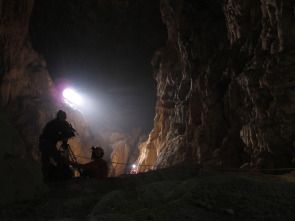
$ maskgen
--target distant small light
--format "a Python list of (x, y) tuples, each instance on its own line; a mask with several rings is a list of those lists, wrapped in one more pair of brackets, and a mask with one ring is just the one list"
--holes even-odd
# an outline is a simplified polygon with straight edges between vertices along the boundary
[(136, 168), (136, 165), (134, 164), (133, 163), (132, 168)]
[(68, 102), (74, 104), (79, 105), (83, 104), (83, 100), (81, 96), (73, 90), (71, 89), (65, 89), (63, 92), (63, 96), (66, 100)]

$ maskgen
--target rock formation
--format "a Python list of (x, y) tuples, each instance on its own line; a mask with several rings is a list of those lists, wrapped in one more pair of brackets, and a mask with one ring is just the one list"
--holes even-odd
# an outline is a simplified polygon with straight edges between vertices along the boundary
[[(92, 131), (79, 111), (68, 107), (56, 100), (56, 90), (46, 67), (45, 59), (33, 49), (28, 32), (30, 17), (34, 1), (0, 0), (0, 68), (1, 90), (1, 133), (6, 135), (1, 144), (1, 177), (7, 177), (7, 173), (11, 173), (11, 180), (0, 179), (4, 190), (14, 183), (2, 203), (33, 198), (45, 190), (41, 182), (40, 168), (36, 164), (39, 158), (38, 147), (38, 137), (46, 123), (54, 118), (57, 109), (64, 109), (68, 115), (68, 119), (80, 135), (71, 140), (70, 144), (77, 154), (83, 156), (90, 156), (90, 147), (100, 145), (111, 148), (106, 151), (112, 161), (129, 164), (134, 162), (139, 150), (138, 165), (152, 165), (138, 168), (143, 171), (181, 164), (204, 164), (240, 167), (278, 168), (294, 166), (294, 141), (295, 133), (294, 114), (295, 28), (295, 8), (293, 0), (272, 0), (250, 1), (243, 0), (207, 1), (183, 0), (161, 0), (160, 8), (163, 22), (167, 27), (168, 37), (166, 44), (155, 53), (152, 60), (154, 75), (157, 82), (157, 100), (154, 127), (145, 143), (136, 129), (130, 134), (119, 130), (107, 131)], [(111, 8), (124, 17), (124, 11), (130, 6), (128, 1), (98, 1), (96, 6), (110, 17), (116, 15), (106, 11)], [(92, 8), (90, 0), (82, 7), (88, 18), (94, 23), (99, 19)], [(115, 176), (129, 171), (127, 166), (115, 168), (112, 164), (109, 172)], [(24, 173), (27, 177), (23, 187), (18, 184)], [(130, 4), (135, 9), (142, 6), (139, 0), (136, 4)], [(73, 7), (74, 12), (79, 14), (80, 9)], [(132, 52), (137, 52), (137, 48), (129, 48)], [(108, 56), (113, 57), (107, 46)], [(156, 3), (149, 0), (148, 6)], [(16, 160), (23, 165), (15, 164)], [(116, 29), (114, 33), (122, 33)], [(153, 33), (150, 26), (149, 33)]]
[[(33, 5), (33, 1), (28, 1), (19, 3), (18, 1), (0, 1), (0, 57), (0, 76), (2, 84), (1, 91), (0, 106), (0, 130), (1, 136), (0, 147), (0, 186), (1, 192), (0, 205), (17, 201), (33, 199), (44, 193), (46, 188), (42, 181), (41, 169), (28, 153), (26, 152), (24, 143), (16, 131), (9, 122), (7, 114), (3, 107), (10, 101), (15, 102), (19, 95), (28, 96), (32, 90), (42, 96), (44, 91), (51, 86), (49, 81), (46, 88), (40, 88), (47, 79), (46, 73), (40, 71), (40, 75), (34, 76), (30, 75), (29, 69), (36, 68), (38, 64), (26, 68), (19, 63), (20, 60), (27, 63), (32, 63), (37, 58), (34, 53), (32, 57), (26, 57), (26, 56), (31, 47), (27, 47), (27, 36), (29, 17)], [(37, 85), (35, 80), (42, 77), (41, 85)], [(27, 80), (32, 77), (32, 81)]]
[(235, 167), (258, 167), (267, 168), (290, 167), (294, 156), (294, 133), (295, 129), (294, 118), (294, 60), (295, 10), (294, 1), (288, 0), (273, 1), (269, 0), (257, 1), (234, 0), (220, 1), (177, 1), (161, 0), (161, 7), (162, 18), (167, 27), (168, 35), (166, 46), (157, 51), (154, 56), (152, 62), (155, 78), (158, 82), (157, 91), (158, 96), (154, 128), (149, 137), (148, 143), (142, 150), (138, 162), (142, 164), (155, 164), (154, 169), (179, 164), (203, 163)]
[(25, 146), (22, 140), (19, 136), (16, 130), (8, 123), (5, 111), (1, 107), (0, 118), (0, 131), (1, 133), (0, 148), (0, 205), (14, 202), (19, 201), (35, 199), (43, 194), (47, 191), (47, 187), (43, 183), (43, 181), (40, 167), (25, 150)]
[(130, 173), (132, 166), (136, 161), (138, 157), (139, 153), (139, 147), (146, 139), (148, 135), (141, 135), (142, 133), (140, 128), (135, 128), (129, 133), (127, 133), (119, 130), (115, 131), (114, 130), (101, 132), (102, 137), (104, 141), (109, 147), (111, 154), (110, 152), (109, 172), (109, 176), (116, 176), (127, 173)]

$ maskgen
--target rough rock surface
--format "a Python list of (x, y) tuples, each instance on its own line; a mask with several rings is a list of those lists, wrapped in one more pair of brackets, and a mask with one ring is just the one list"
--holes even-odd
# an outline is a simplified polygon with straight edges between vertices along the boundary
[(130, 172), (132, 168), (132, 164), (136, 162), (139, 154), (139, 146), (146, 140), (142, 139), (147, 137), (141, 134), (141, 128), (134, 128), (129, 135), (121, 131), (117, 131), (102, 133), (102, 136), (107, 144), (109, 145), (111, 150), (109, 166), (109, 176), (116, 176)]
[(17, 133), (17, 131), (11, 126), (7, 120), (6, 112), (0, 107), (0, 133), (1, 131), (0, 148), (0, 205), (16, 202), (16, 201), (31, 200), (36, 198), (45, 193), (48, 189), (43, 183), (43, 179), (40, 167), (25, 150), (25, 146), (22, 140)]
[(259, 167), (270, 168), (294, 166), (294, 138), (295, 126), (294, 119), (295, 45), (295, 28), (294, 1), (288, 0), (273, 1), (269, 0), (255, 1), (236, 0), (218, 1), (177, 1), (161, 0), (161, 7), (162, 18), (167, 27), (168, 35), (166, 46), (157, 51), (154, 56), (152, 62), (155, 78), (158, 82), (157, 91), (158, 96), (154, 128), (149, 137), (148, 143), (142, 150), (139, 159), (140, 164), (154, 164), (156, 169), (176, 164), (205, 163), (238, 167)]
[[(0, 131), (1, 135), (0, 146), (0, 189), (1, 193), (0, 204), (4, 204), (19, 201), (33, 199), (46, 191), (46, 187), (42, 181), (42, 176), (40, 168), (30, 155), (26, 152), (24, 143), (17, 132), (9, 122), (7, 114), (3, 106), (7, 104), (9, 99), (14, 100), (20, 94), (29, 95), (31, 90), (43, 95), (43, 89), (36, 84), (36, 79), (41, 76), (33, 76), (27, 71), (22, 71), (23, 67), (17, 65), (19, 60), (27, 60), (26, 54), (30, 47), (23, 48), (26, 43), (26, 34), (28, 30), (28, 25), (30, 13), (33, 5), (33, 1), (21, 2), (19, 5), (17, 1), (0, 1), (0, 76), (1, 82), (0, 115)], [(43, 75), (40, 83), (46, 82), (47, 76)], [(13, 70), (9, 78), (7, 74), (9, 70)], [(30, 76), (32, 81), (27, 81)], [(2, 89), (6, 86), (6, 92)], [(1, 80), (6, 79), (5, 82)], [(33, 56), (33, 59), (37, 58)]]
[(295, 214), (295, 196), (294, 175), (275, 176), (249, 172), (239, 173), (215, 171), (208, 168), (172, 168), (152, 171), (135, 175), (129, 175), (99, 180), (76, 179), (65, 182), (49, 183), (50, 190), (47, 195), (34, 201), (13, 204), (0, 208), (0, 219), (4, 221), (9, 220), (106, 220), (110, 221), (121, 220), (127, 221), (140, 220), (168, 220), (172, 221), (185, 220), (222, 220), (226, 221), (237, 220), (280, 220), (293, 221)]

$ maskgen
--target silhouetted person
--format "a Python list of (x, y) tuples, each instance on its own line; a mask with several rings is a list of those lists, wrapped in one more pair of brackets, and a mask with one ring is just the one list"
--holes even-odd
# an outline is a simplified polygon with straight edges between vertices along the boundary
[[(44, 180), (45, 181), (59, 180), (71, 178), (73, 176), (73, 172), (70, 168), (67, 162), (57, 149), (56, 145), (58, 141), (63, 141), (64, 144), (68, 139), (75, 136), (75, 131), (72, 127), (66, 120), (67, 117), (65, 111), (59, 110), (55, 119), (49, 122), (45, 127), (39, 139), (40, 143), (39, 144), (39, 149), (41, 153), (42, 169)], [(52, 158), (55, 163), (50, 162)]]
[(106, 178), (108, 173), (108, 169), (107, 162), (103, 159), (102, 158), (104, 154), (104, 152), (102, 148), (100, 147), (92, 147), (92, 154), (91, 159), (94, 160), (90, 162), (85, 164), (82, 164), (71, 162), (70, 163), (72, 166), (83, 170), (83, 176), (85, 176), (91, 178)]

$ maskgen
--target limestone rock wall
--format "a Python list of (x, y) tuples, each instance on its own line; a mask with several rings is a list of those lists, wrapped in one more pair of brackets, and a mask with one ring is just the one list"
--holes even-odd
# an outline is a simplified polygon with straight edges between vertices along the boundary
[(43, 180), (40, 167), (25, 150), (25, 146), (22, 140), (19, 136), (17, 132), (10, 124), (7, 120), (6, 114), (2, 107), (0, 109), (0, 131), (1, 133), (0, 148), (0, 205), (12, 203), (17, 201), (21, 201), (35, 199), (39, 197), (43, 194), (47, 192), (47, 187), (43, 184)]
[(142, 135), (141, 128), (135, 128), (129, 133), (123, 132), (119, 130), (117, 131), (107, 131), (102, 134), (103, 139), (109, 148), (110, 153), (109, 164), (108, 163), (109, 169), (109, 176), (117, 176), (123, 174), (130, 173), (132, 168), (132, 164), (136, 163), (139, 153), (139, 145), (146, 140), (146, 136)]
[(36, 149), (37, 136), (35, 134), (40, 134), (41, 128), (36, 126), (36, 122), (47, 121), (46, 108), (49, 98), (53, 92), (53, 87), (52, 82), (46, 68), (46, 64), (43, 58), (32, 49), (28, 34), (29, 20), (34, 1), (1, 1), (1, 25), (0, 32), (1, 40), (0, 44), (1, 50), (1, 90), (2, 104), (5, 109), (9, 113), (8, 117), (13, 126), (18, 128), (20, 136), (24, 138), (25, 143), (28, 150)]
[(255, 167), (272, 168), (292, 166), (294, 151), (294, 88), (295, 72), (294, 63), (295, 59), (294, 52), (295, 10), (294, 1), (288, 0), (272, 1), (268, 0), (256, 1), (236, 0), (218, 1), (183, 1), (161, 0), (161, 10), (163, 22), (167, 25), (168, 37), (166, 45), (155, 53), (152, 62), (155, 78), (158, 84), (157, 89), (157, 104), (153, 130), (150, 134), (147, 144), (142, 150), (138, 162), (142, 164), (153, 164), (155, 168), (165, 167), (178, 164), (203, 163), (236, 167)]
[[(6, 204), (18, 201), (33, 199), (46, 192), (46, 187), (42, 181), (41, 169), (33, 159), (26, 151), (25, 145), (18, 133), (8, 121), (8, 116), (4, 107), (9, 101), (17, 98), (19, 94), (29, 94), (29, 91), (35, 90), (42, 94), (42, 90), (38, 85), (30, 86), (28, 81), (22, 79), (28, 79), (27, 72), (23, 72), (20, 77), (22, 80), (18, 80), (13, 83), (11, 79), (16, 79), (18, 74), (23, 67), (18, 66), (18, 61), (27, 59), (23, 50), (26, 40), (28, 28), (29, 17), (34, 1), (10, 1), (0, 0), (0, 76), (1, 82), (0, 115), (0, 131), (1, 135), (0, 146), (0, 205)], [(18, 84), (19, 88), (14, 90), (15, 93), (11, 92)], [(10, 77), (7, 76), (10, 70), (13, 70)], [(6, 87), (7, 91), (2, 91), (3, 87)], [(28, 84), (25, 90), (23, 84)], [(31, 50), (28, 46), (27, 50)], [(6, 81), (2, 81), (5, 77)]]
[(13, 1), (1, 0), (0, 4), (1, 12), (0, 16), (1, 16), (0, 26), (1, 46), (1, 58), (0, 62), (1, 66), (1, 79), (5, 72), (10, 68), (11, 64), (16, 63), (19, 58), (20, 54), (27, 36), (29, 20), (32, 9), (33, 8), (34, 0), (24, 1)]

